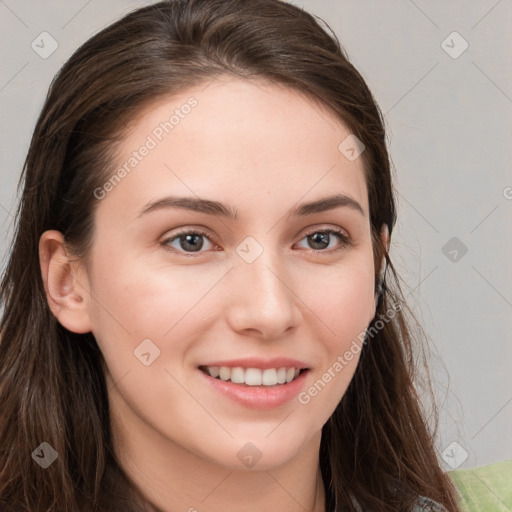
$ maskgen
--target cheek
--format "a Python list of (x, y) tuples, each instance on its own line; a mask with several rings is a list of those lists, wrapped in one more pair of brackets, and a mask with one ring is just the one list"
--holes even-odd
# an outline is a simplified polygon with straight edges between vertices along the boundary
[(335, 268), (328, 269), (307, 281), (310, 286), (314, 280), (316, 284), (314, 293), (304, 291), (305, 297), (310, 297), (304, 301), (310, 304), (313, 311), (324, 326), (324, 339), (331, 350), (342, 350), (346, 344), (350, 345), (352, 339), (367, 327), (373, 316), (375, 307), (373, 259), (371, 252), (353, 257), (352, 261), (347, 261)]
[(324, 354), (319, 372), (321, 382), (312, 393), (318, 392), (325, 386), (331, 391), (323, 395), (322, 401), (328, 400), (332, 410), (343, 395), (351, 380), (357, 366), (363, 345), (366, 330), (374, 315), (375, 308), (374, 287), (373, 256), (369, 250), (363, 256), (359, 255), (350, 262), (331, 270), (324, 280), (319, 279), (315, 280), (321, 287), (315, 294), (310, 295), (312, 315), (316, 318), (315, 324), (322, 335), (320, 339)]
[(201, 328), (197, 321), (197, 312), (201, 310), (201, 319), (204, 315), (204, 305), (201, 300), (219, 279), (220, 273), (194, 271), (193, 266), (177, 267), (173, 269), (167, 266), (148, 264), (148, 260), (119, 252), (108, 257), (97, 250), (92, 271), (91, 302), (90, 312), (94, 335), (107, 361), (120, 370), (134, 365), (134, 351), (144, 340), (149, 339), (169, 358), (187, 349), (187, 344), (195, 329)]
[(310, 430), (320, 429), (328, 420), (342, 399), (355, 373), (363, 346), (364, 334), (371, 319), (374, 302), (372, 260), (370, 256), (365, 263), (346, 265), (330, 272), (330, 278), (322, 293), (315, 294), (314, 311), (318, 317), (315, 324), (322, 335), (319, 339), (319, 351), (323, 350), (323, 357), (304, 390), (296, 398), (303, 408), (304, 418), (315, 418)]

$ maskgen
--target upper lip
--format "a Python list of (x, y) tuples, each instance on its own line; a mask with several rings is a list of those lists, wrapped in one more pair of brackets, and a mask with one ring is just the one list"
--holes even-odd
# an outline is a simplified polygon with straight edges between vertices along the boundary
[(307, 369), (308, 365), (301, 361), (294, 359), (282, 357), (270, 359), (254, 358), (245, 358), (226, 360), (219, 360), (200, 365), (200, 366), (217, 367), (225, 367), (232, 368), (236, 367), (265, 369), (278, 368), (284, 367), (289, 368)]

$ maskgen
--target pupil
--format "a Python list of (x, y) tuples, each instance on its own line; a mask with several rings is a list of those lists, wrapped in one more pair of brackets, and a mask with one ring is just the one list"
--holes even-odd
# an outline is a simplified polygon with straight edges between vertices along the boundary
[[(328, 233), (316, 233), (310, 236), (313, 242), (313, 244), (317, 244), (317, 243), (321, 244), (325, 244), (327, 247), (329, 243), (328, 239), (329, 235)], [(326, 248), (324, 247), (319, 247), (322, 248)]]
[[(182, 247), (187, 249), (186, 245), (190, 246), (191, 250), (196, 251), (201, 249), (203, 244), (201, 243), (198, 244), (193, 242), (193, 240), (198, 238), (201, 239), (201, 235), (195, 234), (189, 234), (181, 237)], [(184, 243), (185, 245), (182, 244)]]

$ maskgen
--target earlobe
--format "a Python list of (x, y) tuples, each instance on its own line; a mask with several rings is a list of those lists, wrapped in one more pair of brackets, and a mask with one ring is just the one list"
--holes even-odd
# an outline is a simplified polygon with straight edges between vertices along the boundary
[(86, 333), (91, 331), (91, 327), (88, 307), (89, 303), (88, 283), (86, 274), (80, 271), (82, 267), (80, 261), (73, 259), (66, 250), (62, 233), (55, 230), (43, 232), (39, 242), (39, 254), (41, 273), (47, 299), (50, 309), (61, 325), (73, 333)]

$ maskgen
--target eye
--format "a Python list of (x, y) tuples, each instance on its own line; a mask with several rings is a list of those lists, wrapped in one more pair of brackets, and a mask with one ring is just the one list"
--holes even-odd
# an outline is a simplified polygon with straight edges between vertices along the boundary
[[(207, 239), (210, 244), (214, 247), (214, 250), (219, 250), (218, 246), (211, 241), (207, 232), (199, 229), (192, 230), (185, 230), (180, 232), (169, 238), (165, 239), (161, 244), (165, 247), (172, 247), (174, 252), (180, 252), (186, 255), (193, 255), (186, 252), (194, 253), (206, 252), (201, 250), (204, 245), (203, 238)], [(176, 244), (173, 247), (172, 243)]]
[(302, 240), (306, 239), (314, 246), (313, 249), (316, 252), (333, 252), (331, 251), (326, 251), (323, 249), (328, 249), (333, 235), (337, 238), (340, 243), (338, 247), (334, 249), (334, 251), (343, 249), (350, 245), (351, 245), (351, 238), (340, 229), (330, 228), (326, 229), (313, 231), (306, 235)]
[[(184, 230), (163, 241), (162, 245), (167, 248), (187, 256), (194, 256), (195, 253), (207, 252), (208, 248), (204, 251), (200, 250), (204, 248), (203, 238), (211, 245), (210, 250), (221, 250), (219, 246), (212, 242), (209, 233), (205, 231), (197, 228), (192, 230)], [(327, 229), (313, 231), (306, 235), (302, 240), (307, 240), (313, 245), (312, 250), (315, 252), (334, 252), (332, 251), (325, 251), (331, 244), (333, 234), (339, 241), (338, 247), (334, 251), (340, 250), (345, 248), (351, 244), (351, 238), (340, 229), (329, 228)]]

